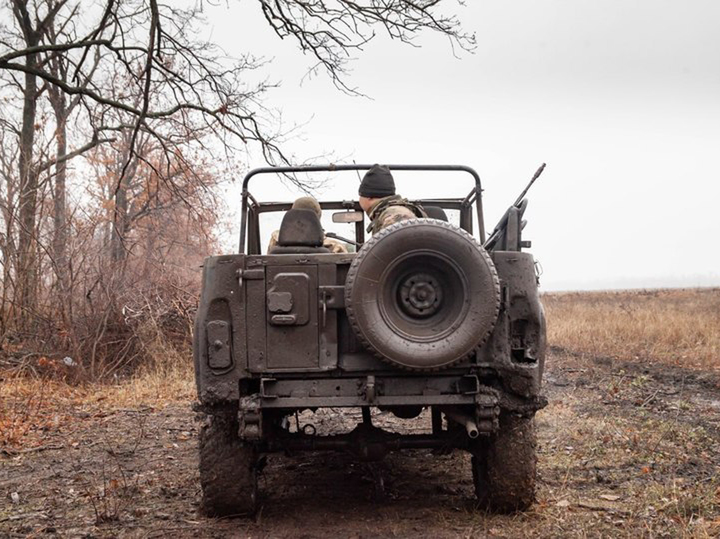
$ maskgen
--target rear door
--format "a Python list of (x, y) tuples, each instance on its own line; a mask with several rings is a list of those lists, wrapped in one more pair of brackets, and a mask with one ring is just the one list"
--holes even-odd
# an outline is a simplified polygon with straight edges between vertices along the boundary
[(319, 369), (318, 301), (317, 290), (317, 266), (299, 265), (297, 266), (271, 266), (266, 269), (267, 368), (267, 370)]

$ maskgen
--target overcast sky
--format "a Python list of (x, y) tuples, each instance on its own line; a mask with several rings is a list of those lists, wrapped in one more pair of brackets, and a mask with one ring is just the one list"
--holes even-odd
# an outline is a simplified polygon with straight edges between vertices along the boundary
[[(250, 52), (272, 59), (268, 76), (283, 85), (268, 95), (267, 105), (281, 109), (288, 124), (303, 122), (302, 137), (289, 140), (287, 149), (301, 161), (329, 152), (347, 162), (467, 164), (477, 169), (483, 180), (487, 225), (490, 230), (542, 161), (549, 166), (530, 194), (525, 237), (533, 241), (533, 252), (544, 268), (542, 287), (547, 290), (673, 286), (720, 285), (720, 210), (720, 1), (622, 0), (471, 1), (457, 12), (465, 28), (477, 34), (477, 51), (454, 58), (447, 40), (431, 35), (422, 36), (417, 49), (378, 37), (358, 56), (348, 81), (372, 99), (344, 96), (323, 74), (301, 83), (310, 63), (291, 41), (279, 41), (265, 24), (256, 2), (246, 0), (209, 11), (213, 37), (232, 55)], [(399, 177), (398, 190), (407, 197), (465, 195), (471, 184), (454, 177), (440, 181)], [(345, 176), (322, 196), (347, 199), (356, 195), (357, 177)], [(267, 182), (252, 189), (263, 199), (293, 198)]]

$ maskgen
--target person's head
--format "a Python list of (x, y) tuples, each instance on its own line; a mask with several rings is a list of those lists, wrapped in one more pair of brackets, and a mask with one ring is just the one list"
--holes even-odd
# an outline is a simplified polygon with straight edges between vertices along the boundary
[(358, 191), (359, 197), (359, 203), (362, 209), (367, 213), (377, 200), (385, 197), (395, 195), (395, 186), (393, 177), (390, 171), (387, 167), (376, 164), (364, 175)]
[(301, 197), (295, 200), (292, 206), (292, 209), (299, 209), (310, 210), (314, 212), (320, 219), (322, 216), (322, 212), (321, 207), (318, 201), (314, 198), (309, 196), (304, 196), (306, 197)]

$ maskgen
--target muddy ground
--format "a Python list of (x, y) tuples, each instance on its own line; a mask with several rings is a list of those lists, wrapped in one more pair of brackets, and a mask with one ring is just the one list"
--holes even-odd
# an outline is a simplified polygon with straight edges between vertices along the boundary
[[(475, 509), (469, 457), (464, 454), (437, 455), (421, 450), (390, 455), (382, 464), (363, 464), (344, 454), (328, 453), (271, 456), (260, 480), (262, 508), (255, 519), (211, 520), (197, 513), (200, 495), (196, 452), (198, 431), (189, 402), (155, 409), (139, 403), (133, 408), (116, 409), (111, 405), (73, 410), (73, 426), (47, 430), (42, 446), (27, 452), (6, 452), (0, 459), (0, 536), (125, 537), (320, 537), (600, 537), (710, 537), (720, 535), (720, 378), (717, 374), (657, 366), (644, 367), (601, 358), (583, 359), (555, 349), (549, 359), (545, 385), (550, 405), (536, 416), (539, 436), (539, 474), (538, 503), (528, 513), (505, 516), (488, 515)], [(318, 418), (307, 417), (320, 428), (348, 428), (360, 414), (329, 412)], [(375, 423), (400, 429), (413, 429), (413, 422), (395, 422), (391, 415), (379, 414)]]

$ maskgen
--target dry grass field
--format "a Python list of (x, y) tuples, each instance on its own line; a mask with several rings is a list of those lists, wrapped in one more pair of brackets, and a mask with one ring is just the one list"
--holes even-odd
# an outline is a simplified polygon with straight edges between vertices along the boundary
[(665, 364), (683, 367), (720, 370), (720, 289), (685, 289), (681, 290), (648, 290), (611, 292), (546, 294), (543, 299), (548, 319), (548, 339), (553, 346), (580, 355), (590, 357), (605, 356), (623, 360)]
[[(720, 289), (544, 295), (551, 345), (544, 388), (551, 404), (538, 414), (539, 456), (538, 502), (528, 513), (504, 516), (490, 515), (475, 510), (468, 456), (459, 453), (437, 456), (423, 450), (394, 454), (379, 464), (362, 464), (339, 452), (271, 457), (260, 482), (264, 505), (255, 520), (208, 520), (197, 512), (199, 497), (196, 454), (197, 430), (190, 406), (194, 396), (190, 360), (178, 358), (161, 367), (150, 368), (133, 379), (106, 386), (72, 386), (56, 380), (64, 371), (45, 370), (45, 376), (0, 371), (0, 536), (180, 537), (633, 537), (720, 537)], [(314, 420), (329, 428), (346, 429), (358, 415), (329, 411)], [(382, 413), (376, 421), (401, 430), (407, 426)]]

